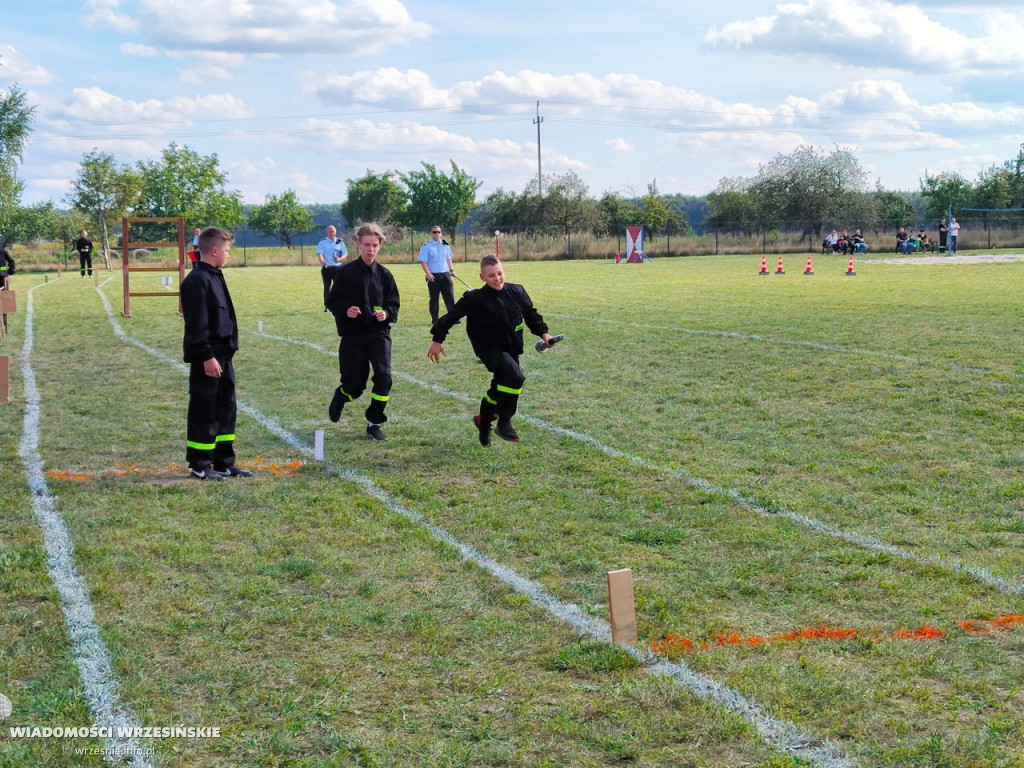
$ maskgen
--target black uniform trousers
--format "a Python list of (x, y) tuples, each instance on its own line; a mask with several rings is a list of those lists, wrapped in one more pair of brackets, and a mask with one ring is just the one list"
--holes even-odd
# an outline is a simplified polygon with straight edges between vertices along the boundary
[(496, 417), (500, 422), (509, 421), (516, 413), (519, 398), (526, 378), (520, 367), (518, 356), (505, 352), (495, 351), (486, 359), (482, 360), (485, 366), (492, 374), (492, 378), (489, 389), (481, 401), (480, 412), (482, 424), (491, 424)]
[(384, 412), (392, 385), (391, 366), (391, 339), (388, 329), (369, 329), (354, 331), (346, 330), (339, 343), (340, 388), (350, 402), (358, 399), (365, 390), (371, 367), (373, 371), (370, 403), (365, 413), (368, 422), (381, 425), (388, 420)]
[(446, 309), (446, 313), (451, 311), (455, 304), (453, 282), (449, 272), (432, 273), (433, 281), (427, 281), (429, 300), (428, 305), (432, 324), (437, 322), (439, 315), (439, 297), (443, 297)]
[(323, 285), (323, 297), (324, 307), (326, 308), (329, 295), (338, 266), (321, 266), (321, 274)]
[(87, 268), (90, 276), (93, 274), (92, 269), (93, 269), (92, 254), (89, 253), (79, 252), (81, 276), (85, 277)]
[(199, 470), (205, 470), (212, 463), (215, 469), (224, 469), (235, 464), (234, 444), (237, 411), (235, 391), (235, 375), (231, 358), (216, 356), (222, 368), (222, 375), (218, 378), (206, 376), (202, 362), (191, 362), (189, 377), (189, 402), (187, 424), (186, 458), (190, 467)]

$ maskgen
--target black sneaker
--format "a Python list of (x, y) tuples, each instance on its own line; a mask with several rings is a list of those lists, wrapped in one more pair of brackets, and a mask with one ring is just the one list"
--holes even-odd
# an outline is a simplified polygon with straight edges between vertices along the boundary
[(473, 417), (473, 421), (478, 430), (479, 441), (482, 446), (489, 446), (491, 441), (490, 437), (491, 429), (490, 424), (483, 424), (482, 421), (481, 416), (478, 414)]
[(225, 474), (210, 468), (202, 470), (191, 468), (190, 471), (190, 477), (193, 479), (203, 481), (211, 481), (222, 482), (225, 478)]
[(520, 442), (520, 438), (512, 426), (510, 421), (504, 421), (499, 420), (494, 430), (497, 435), (504, 440), (515, 443)]
[(375, 441), (383, 441), (387, 440), (387, 436), (382, 431), (379, 425), (368, 425), (366, 432), (368, 439)]
[(224, 469), (217, 469), (215, 471), (227, 477), (237, 477), (248, 478), (253, 476), (253, 472), (233, 465)]
[(335, 390), (331, 401), (328, 410), (329, 417), (331, 421), (337, 423), (339, 420), (347, 398), (339, 386)]

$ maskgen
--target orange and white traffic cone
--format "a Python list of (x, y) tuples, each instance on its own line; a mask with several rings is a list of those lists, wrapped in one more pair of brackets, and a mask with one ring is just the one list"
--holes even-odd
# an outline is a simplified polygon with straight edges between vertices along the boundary
[(814, 273), (812, 265), (812, 260), (810, 254), (807, 259), (806, 265), (805, 269), (803, 273), (805, 275), (813, 275)]
[(777, 263), (777, 268), (775, 274), (780, 275), (785, 274), (783, 263), (783, 257), (780, 253)]
[(854, 270), (854, 258), (852, 254), (851, 254), (849, 259), (848, 268), (844, 275), (849, 276), (853, 276), (856, 274)]
[(770, 274), (767, 268), (766, 256), (762, 255), (761, 268), (758, 276), (769, 276)]

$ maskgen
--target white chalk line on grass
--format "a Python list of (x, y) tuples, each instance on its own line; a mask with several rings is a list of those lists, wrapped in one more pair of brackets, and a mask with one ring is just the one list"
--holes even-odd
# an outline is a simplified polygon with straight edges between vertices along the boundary
[[(766, 714), (761, 707), (724, 683), (694, 670), (682, 662), (672, 662), (643, 649), (623, 648), (652, 674), (672, 679), (698, 697), (713, 702), (753, 724), (766, 744), (781, 752), (804, 759), (821, 768), (855, 768), (856, 762), (844, 754), (841, 748), (825, 739), (808, 734), (792, 723)], [(584, 636), (605, 643), (611, 643), (610, 625), (589, 616), (574, 604), (562, 602), (540, 584), (495, 561), (409, 508), (361, 472), (325, 464), (325, 469), (332, 475), (351, 482), (390, 511), (429, 531), (436, 540), (458, 551), (465, 560), (475, 564)], [(237, 407), (302, 455), (313, 458), (313, 448), (305, 442), (256, 409), (240, 401)], [(117, 336), (187, 374), (187, 368), (169, 356), (130, 336), (121, 329), (103, 292), (97, 289), (106, 309), (108, 318)], [(300, 344), (326, 352), (323, 347), (307, 342), (295, 341)]]
[(568, 314), (553, 314), (549, 316), (588, 323), (599, 323), (648, 330), (673, 332), (696, 336), (723, 338), (804, 348), (832, 353), (870, 357), (901, 362), (923, 367), (944, 368), (952, 371), (982, 376), (1004, 376), (1017, 379), (1024, 379), (1024, 374), (1010, 371), (999, 371), (977, 367), (959, 365), (954, 363), (939, 363), (928, 360), (867, 349), (846, 347), (802, 340), (783, 339), (760, 335), (737, 332), (705, 329), (693, 329), (680, 326), (669, 326), (587, 317)]
[(56, 500), (50, 493), (45, 477), (40, 447), (41, 400), (31, 359), (34, 342), (34, 292), (37, 286), (27, 292), (25, 334), (21, 365), (26, 404), (22, 436), (18, 451), (24, 467), (35, 513), (42, 533), (47, 556), (48, 573), (58, 593), (88, 707), (98, 727), (109, 728), (113, 736), (104, 738), (104, 759), (111, 764), (123, 764), (125, 757), (130, 759), (129, 765), (146, 768), (151, 765), (137, 739), (118, 736), (120, 729), (139, 727), (134, 711), (119, 701), (117, 680), (113, 672), (108, 652), (99, 631), (85, 581), (75, 562), (70, 535)]
[[(641, 467), (673, 477), (690, 487), (710, 495), (727, 499), (748, 510), (763, 516), (783, 518), (808, 530), (828, 536), (862, 548), (891, 556), (912, 563), (966, 576), (998, 591), (1010, 594), (1024, 594), (1024, 585), (1002, 578), (983, 568), (954, 559), (916, 553), (865, 534), (845, 530), (806, 515), (782, 508), (769, 509), (733, 489), (718, 486), (710, 482), (607, 445), (586, 434), (563, 428), (521, 412), (518, 418), (537, 427), (588, 445), (611, 457), (624, 460)], [(403, 373), (392, 371), (393, 376), (451, 398), (470, 403), (477, 403), (478, 399), (417, 378)], [(276, 341), (307, 347), (330, 356), (335, 355), (320, 345), (302, 340), (291, 339), (263, 332), (257, 334)]]

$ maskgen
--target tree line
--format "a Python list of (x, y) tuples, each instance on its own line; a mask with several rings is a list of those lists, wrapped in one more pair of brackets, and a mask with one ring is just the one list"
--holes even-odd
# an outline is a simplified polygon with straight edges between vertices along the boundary
[[(877, 181), (873, 189), (852, 149), (803, 146), (760, 165), (755, 176), (722, 178), (712, 193), (696, 197), (660, 194), (655, 178), (641, 191), (623, 187), (595, 197), (575, 171), (545, 176), (540, 186), (533, 179), (519, 191), (498, 188), (479, 202), (476, 197), (482, 183), (452, 161), (447, 171), (427, 163), (413, 171), (371, 171), (347, 182), (346, 199), (335, 209), (349, 225), (375, 220), (389, 227), (421, 229), (439, 223), (451, 241), (461, 234), (498, 232), (564, 236), (569, 252), (575, 235), (617, 236), (628, 225), (642, 225), (648, 238), (690, 234), (692, 216), (703, 229), (746, 235), (784, 229), (814, 239), (830, 228), (847, 227), (878, 233), (915, 225), (922, 217), (935, 221), (952, 210), (1024, 208), (1024, 143), (1015, 157), (981, 172), (973, 182), (957, 173), (942, 173), (921, 179), (919, 191), (910, 192), (887, 190)], [(311, 207), (300, 203), (293, 189), (267, 194), (263, 203), (246, 211), (238, 191), (228, 189), (228, 179), (215, 154), (206, 156), (172, 142), (157, 158), (130, 165), (118, 162), (112, 154), (95, 150), (85, 154), (61, 207), (52, 201), (30, 206), (19, 205), (23, 188), (16, 171), (32, 127), (34, 109), (16, 85), (0, 95), (0, 233), (10, 242), (44, 238), (70, 243), (82, 227), (93, 231), (108, 254), (123, 217), (184, 217), (188, 229), (213, 223), (234, 231), (246, 225), (291, 247), (294, 236), (307, 234), (315, 228)]]

